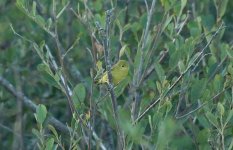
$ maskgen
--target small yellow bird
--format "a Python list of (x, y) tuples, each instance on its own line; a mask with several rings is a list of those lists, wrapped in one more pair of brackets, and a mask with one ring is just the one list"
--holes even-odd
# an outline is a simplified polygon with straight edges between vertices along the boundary
[[(113, 84), (116, 85), (121, 81), (127, 77), (129, 70), (129, 65), (127, 61), (123, 60), (120, 60), (112, 67), (111, 72), (113, 80)], [(104, 72), (102, 77), (99, 79), (98, 83), (100, 84), (107, 83), (109, 82), (107, 72)]]

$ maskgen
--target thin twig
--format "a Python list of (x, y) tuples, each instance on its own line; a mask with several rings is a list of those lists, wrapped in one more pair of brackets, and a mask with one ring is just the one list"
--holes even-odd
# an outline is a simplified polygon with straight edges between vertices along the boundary
[(226, 28), (222, 26), (224, 25), (222, 23), (220, 26), (205, 46), (201, 51), (199, 54), (193, 61), (186, 69), (177, 79), (169, 88), (165, 93), (161, 94), (161, 96), (157, 99), (152, 101), (151, 104), (146, 107), (146, 108), (139, 116), (134, 122), (134, 124), (135, 124), (143, 118), (149, 111), (150, 110), (155, 106), (156, 106), (156, 104), (168, 94), (169, 94), (169, 93), (179, 82), (188, 71), (200, 58), (203, 54), (204, 52), (212, 42), (213, 40), (217, 35), (220, 31), (221, 29)]
[(175, 116), (176, 119), (180, 119), (186, 117), (200, 109), (204, 106), (210, 102), (215, 100), (217, 98), (224, 92), (231, 87), (227, 87), (229, 88), (224, 89), (220, 92), (215, 95), (210, 99), (199, 106), (191, 111), (181, 116)]
[(142, 75), (143, 67), (142, 69), (143, 63), (145, 58), (143, 56), (147, 42), (148, 42), (149, 30), (151, 22), (151, 20), (153, 13), (155, 9), (155, 6), (156, 0), (153, 0), (152, 3), (150, 10), (148, 13), (147, 18), (146, 27), (144, 33), (142, 37), (142, 42), (141, 49), (138, 49), (142, 51), (142, 55), (140, 57), (140, 61), (138, 69), (136, 74), (137, 80), (136, 78), (136, 83), (138, 86)]
[(88, 112), (90, 116), (89, 121), (90, 119), (89, 131), (88, 135), (89, 139), (88, 144), (88, 150), (91, 150), (91, 142), (92, 130), (94, 129), (90, 128), (93, 126), (94, 119), (94, 115), (93, 114), (95, 113), (93, 113), (95, 110), (96, 109), (92, 106), (96, 106), (92, 104), (93, 102), (93, 98), (92, 100), (93, 96), (93, 86), (94, 80), (92, 76), (92, 78), (91, 91), (89, 99), (89, 112)]
[[(56, 73), (57, 72), (60, 78), (60, 84), (63, 91), (66, 95), (67, 99), (69, 103), (70, 108), (71, 108), (78, 119), (84, 126), (85, 127), (87, 127), (78, 113), (76, 109), (74, 109), (74, 105), (72, 99), (71, 100), (72, 92), (69, 86), (68, 86), (64, 72), (60, 72), (59, 69), (58, 65), (57, 65), (55, 60), (52, 55), (47, 45), (45, 45), (46, 48), (49, 55), (49, 68), (50, 66), (53, 70), (54, 68)], [(50, 34), (54, 40), (55, 40), (58, 51), (59, 59), (61, 65), (62, 71), (64, 71), (63, 58), (64, 58), (62, 54), (66, 53), (65, 52), (63, 47), (62, 46), (58, 36), (57, 23), (57, 19), (60, 17), (57, 17), (56, 12), (56, 0), (53, 0), (53, 18), (55, 22), (55, 33), (50, 32), (46, 32)], [(15, 31), (12, 25), (10, 25), (12, 30), (14, 33), (15, 34), (21, 38), (29, 42), (35, 46), (37, 46), (34, 42), (22, 36), (16, 32)], [(29, 105), (32, 107), (29, 107), (35, 111), (36, 107), (36, 105), (32, 102), (28, 101), (24, 101)], [(55, 118), (51, 117), (50, 116), (50, 120), (54, 121), (52, 122), (57, 122)], [(100, 144), (102, 149), (105, 149), (104, 145), (102, 143), (98, 143)], [(65, 5), (65, 9), (62, 10), (60, 14), (65, 10), (68, 5), (68, 3), (66, 7)], [(94, 134), (96, 135), (94, 131), (92, 132), (93, 136)], [(99, 140), (98, 141), (100, 140), (96, 139), (96, 136), (94, 136), (95, 140)], [(70, 48), (72, 49), (73, 47), (71, 46)], [(75, 43), (77, 41), (76, 39)], [(88, 138), (83, 138), (86, 139)], [(43, 59), (42, 61), (44, 61)]]
[[(188, 10), (187, 15), (184, 20), (185, 21), (181, 22), (177, 28), (179, 28), (179, 29), (176, 35), (178, 36), (182, 30), (183, 28), (187, 23), (190, 18), (190, 10), (189, 12)], [(175, 40), (175, 39), (174, 38), (174, 40)]]
[(116, 97), (114, 92), (113, 85), (111, 70), (112, 66), (111, 67), (110, 46), (110, 33), (111, 21), (114, 9), (110, 10), (109, 9), (106, 13), (106, 18), (105, 31), (103, 35), (102, 43), (104, 47), (104, 56), (106, 67), (107, 74), (109, 83), (107, 84), (108, 90), (110, 94), (112, 104), (113, 112), (113, 117), (114, 117), (117, 129), (117, 133), (120, 141), (120, 149), (124, 148), (124, 139), (123, 134), (120, 128), (119, 123), (119, 118), (117, 108), (117, 104)]
[(26, 41), (30, 43), (33, 43), (33, 41), (23, 36), (22, 36), (16, 32), (12, 24), (11, 23), (9, 24), (11, 29), (13, 33), (21, 38)]
[[(97, 60), (97, 54), (96, 49), (94, 45), (94, 44), (96, 40), (98, 44), (98, 42), (94, 34), (93, 34), (94, 32), (91, 27), (90, 22), (85, 20), (85, 19), (82, 18), (82, 16), (74, 11), (73, 8), (70, 8), (70, 10), (83, 25), (87, 30), (89, 35), (91, 38), (92, 45), (92, 49), (91, 50), (94, 61), (94, 65), (96, 64)], [(92, 18), (93, 16), (90, 10), (87, 6), (87, 5), (84, 6), (88, 9), (85, 10), (89, 12), (85, 12), (88, 14), (91, 14)]]
[[(0, 85), (3, 87), (15, 97), (18, 97), (18, 101), (19, 100), (23, 101), (24, 105), (30, 109), (34, 112), (36, 112), (37, 105), (29, 98), (24, 95), (24, 93), (20, 92), (18, 92), (12, 84), (7, 80), (1, 76), (0, 77)], [(73, 129), (68, 127), (54, 117), (49, 113), (48, 119), (47, 119), (49, 124), (53, 125), (56, 129), (65, 134), (68, 136), (70, 131), (76, 134), (77, 136), (77, 134)], [(97, 135), (94, 131), (92, 133), (95, 140), (99, 142), (97, 143), (101, 145), (100, 146), (102, 150), (106, 150), (106, 148)], [(84, 138), (86, 138), (85, 136)]]
[[(145, 59), (145, 55), (144, 54), (146, 45), (148, 41), (150, 25), (151, 25), (151, 21), (153, 13), (155, 9), (155, 6), (156, 0), (153, 0), (151, 6), (150, 10), (148, 11), (147, 18), (146, 27), (141, 39), (142, 43), (140, 49), (137, 50), (141, 51), (140, 59), (138, 68), (135, 68), (135, 72), (134, 72), (132, 88), (134, 98), (134, 102), (132, 108), (132, 119), (135, 120), (138, 116), (140, 105), (141, 99), (140, 94), (138, 90), (140, 84), (141, 78), (143, 74), (143, 64)], [(147, 6), (147, 2), (145, 1), (146, 6)]]
[(64, 60), (65, 56), (72, 50), (79, 41), (80, 38), (78, 36), (73, 43), (68, 49), (62, 56), (62, 60)]
[(105, 37), (103, 45), (104, 45), (104, 51), (106, 67), (107, 74), (109, 82), (108, 83), (108, 89), (111, 97), (113, 110), (115, 121), (116, 123), (118, 136), (120, 140), (120, 149), (123, 149), (124, 147), (124, 139), (123, 134), (120, 128), (119, 123), (119, 118), (117, 108), (117, 102), (115, 94), (113, 88), (114, 88), (113, 83), (113, 81), (111, 71), (112, 65), (111, 67), (110, 44), (110, 35), (111, 19), (113, 14), (113, 10), (115, 9), (113, 9), (106, 12), (106, 22), (105, 31), (106, 37)]
[[(36, 104), (32, 102), (32, 100), (27, 97), (21, 92), (17, 91), (13, 85), (7, 80), (1, 76), (0, 77), (0, 85), (3, 87), (8, 91), (14, 96), (16, 97), (24, 103), (26, 107), (30, 108), (33, 112), (36, 112), (37, 105)], [(55, 118), (53, 116), (49, 116), (48, 118), (48, 122), (52, 124), (55, 128), (66, 134), (67, 134), (69, 130), (68, 129), (65, 125)]]
[(227, 59), (229, 57), (225, 56), (222, 61), (218, 64), (216, 68), (209, 78), (207, 82), (207, 83), (211, 81), (214, 77), (215, 75), (223, 64)]
[[(155, 51), (159, 44), (158, 45), (159, 41), (159, 37), (161, 37), (161, 35), (163, 32), (162, 28), (163, 29), (164, 22), (165, 22), (167, 18), (165, 18), (166, 14), (163, 16), (162, 23), (160, 23), (157, 27), (157, 29), (158, 27), (157, 32), (154, 38), (153, 39), (153, 44), (149, 51), (147, 53), (145, 57), (146, 57), (149, 62), (151, 58), (151, 56), (155, 56), (153, 54), (154, 51), (155, 53)], [(150, 74), (146, 74), (147, 72), (148, 64), (150, 63), (147, 63), (143, 72), (140, 80), (139, 85), (142, 83), (145, 78), (146, 80), (146, 76)], [(159, 61), (159, 62), (162, 61), (163, 57), (162, 59), (160, 56)], [(167, 52), (168, 51), (165, 51), (165, 55)], [(163, 58), (164, 56), (165, 56), (164, 54)], [(151, 71), (153, 71), (152, 69)]]
[(126, 4), (124, 5), (126, 5), (125, 16), (124, 23), (127, 24), (128, 24), (129, 18), (129, 8), (130, 0), (126, 0)]
[[(177, 112), (175, 116), (178, 120), (179, 119), (185, 117), (195, 112), (201, 108), (206, 104), (204, 102), (203, 104), (199, 106), (191, 111), (181, 116), (177, 116)], [(218, 63), (218, 65), (214, 71), (209, 78), (207, 82), (208, 83), (211, 81), (209, 80), (213, 80), (212, 79), (216, 74), (219, 69), (225, 61), (227, 57), (227, 55), (220, 63), (219, 65)], [(224, 90), (219, 93), (210, 100), (216, 99), (215, 98), (226, 90), (225, 88)], [(208, 100), (207, 104), (209, 102)], [(177, 111), (178, 113), (178, 110)]]
[[(55, 32), (54, 30), (55, 35), (54, 38), (56, 43), (58, 56), (59, 61), (61, 66), (61, 71), (62, 69), (60, 76), (62, 88), (64, 89), (67, 99), (69, 105), (72, 113), (72, 115), (76, 115), (76, 116), (80, 121), (82, 125), (86, 126), (86, 125), (80, 116), (78, 112), (75, 108), (74, 102), (73, 101), (71, 97), (72, 96), (72, 92), (69, 86), (68, 86), (66, 77), (64, 72), (65, 72), (64, 62), (62, 58), (63, 58), (64, 48), (62, 46), (58, 36), (57, 18), (56, 15), (56, 0), (53, 0), (53, 15), (55, 23), (54, 22), (55, 28)], [(57, 73), (59, 69), (54, 59), (52, 59), (52, 61), (53, 67), (56, 69)], [(51, 54), (50, 52), (50, 59), (51, 58), (53, 58)], [(47, 51), (49, 52), (51, 51)]]
[(67, 3), (58, 14), (57, 16), (56, 14), (56, 19), (58, 19), (67, 8), (69, 6), (70, 2), (69, 0)]

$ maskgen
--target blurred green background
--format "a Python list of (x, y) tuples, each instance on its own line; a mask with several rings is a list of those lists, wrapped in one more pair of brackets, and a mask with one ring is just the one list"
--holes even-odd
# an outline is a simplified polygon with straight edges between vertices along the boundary
[[(55, 0), (51, 1), (43, 0), (0, 0), (0, 123), (0, 149), (120, 149), (117, 123), (124, 134), (124, 149), (169, 149), (173, 150), (190, 149), (233, 149), (233, 121), (232, 117), (233, 91), (232, 85), (233, 65), (232, 41), (233, 37), (233, 1), (229, 0), (157, 0), (152, 7), (153, 0), (120, 0), (116, 1), (94, 0), (90, 1), (84, 0)], [(112, 65), (120, 59), (128, 60), (130, 67), (129, 76), (115, 88), (119, 120), (115, 120), (111, 102), (106, 85), (96, 85), (94, 81), (95, 75), (102, 72), (96, 67), (98, 61), (102, 61), (105, 70), (103, 36), (97, 24), (104, 30), (106, 26), (106, 11), (114, 8), (110, 30), (110, 58)], [(53, 116), (58, 120), (71, 127), (79, 136), (68, 135), (56, 128), (58, 136), (54, 134), (48, 126), (50, 122), (42, 119), (42, 124), (34, 116)], [(80, 120), (75, 122), (69, 107), (67, 93), (61, 83), (61, 76), (66, 77), (66, 82), (73, 93), (71, 97), (76, 110), (85, 123), (92, 126), (91, 130), (81, 125)], [(15, 91), (21, 92), (35, 104), (42, 104), (47, 108), (41, 107), (34, 111), (9, 91), (2, 81), (5, 80), (14, 86)], [(160, 99), (134, 126), (133, 123), (156, 99)], [(59, 68), (53, 68), (52, 60), (56, 62)], [(124, 55), (119, 56), (120, 50)]]

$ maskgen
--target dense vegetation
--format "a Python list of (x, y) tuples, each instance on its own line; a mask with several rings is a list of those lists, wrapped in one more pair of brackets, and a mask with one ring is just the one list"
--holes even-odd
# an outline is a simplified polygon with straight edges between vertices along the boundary
[[(175, 150), (188, 149), (233, 149), (233, 44), (233, 12), (233, 1), (223, 0), (204, 0), (200, 1), (190, 0), (113, 0), (109, 1), (101, 0), (50, 0), (0, 0), (0, 7), (0, 132), (0, 149), (45, 149), (49, 150), (58, 149), (156, 149), (160, 150), (165, 149)], [(113, 84), (111, 68), (119, 60), (126, 60), (129, 64), (129, 74), (118, 85)], [(108, 71), (109, 83), (103, 84), (97, 84), (97, 80), (102, 76), (105, 71)]]

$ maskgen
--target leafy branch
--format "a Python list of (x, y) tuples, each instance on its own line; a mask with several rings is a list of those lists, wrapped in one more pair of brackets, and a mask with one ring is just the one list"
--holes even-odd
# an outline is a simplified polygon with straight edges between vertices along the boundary
[(168, 95), (179, 82), (184, 76), (192, 67), (193, 66), (195, 66), (196, 62), (198, 62), (201, 57), (204, 53), (205, 51), (211, 43), (213, 40), (218, 34), (221, 30), (225, 28), (225, 25), (224, 27), (222, 23), (217, 30), (212, 36), (211, 38), (202, 50), (195, 55), (194, 56), (192, 60), (190, 62), (188, 66), (184, 72), (182, 73), (181, 74), (171, 86), (162, 94), (161, 95), (158, 99), (154, 100), (152, 100), (151, 104), (148, 105), (145, 109), (134, 122), (134, 124), (141, 120), (150, 110), (156, 106), (158, 102)]

